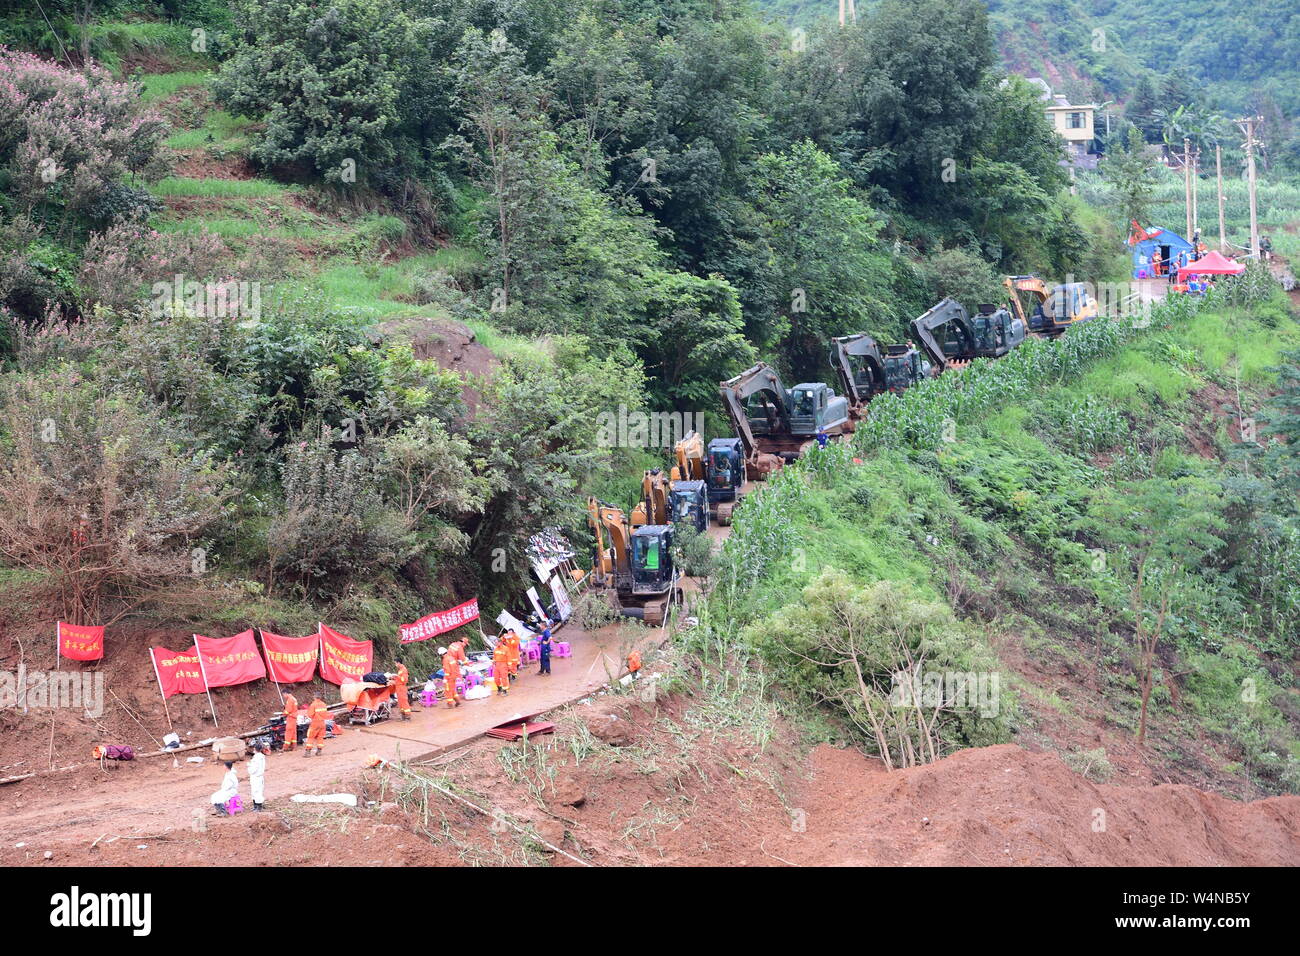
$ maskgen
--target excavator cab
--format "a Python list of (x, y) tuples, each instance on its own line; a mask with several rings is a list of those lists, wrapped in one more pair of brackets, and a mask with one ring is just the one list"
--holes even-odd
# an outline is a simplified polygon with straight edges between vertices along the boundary
[(910, 345), (898, 344), (888, 346), (884, 357), (885, 379), (887, 389), (891, 392), (898, 393), (918, 383), (931, 374), (931, 364), (922, 359), (918, 349)]
[(632, 594), (637, 595), (659, 595), (668, 590), (672, 583), (674, 570), (671, 552), (673, 530), (671, 525), (644, 525), (633, 530), (631, 537), (631, 560)]
[(701, 480), (674, 481), (670, 490), (669, 504), (672, 525), (690, 525), (699, 533), (706, 531), (709, 523), (709, 502), (706, 482)]
[(744, 485), (746, 478), (746, 469), (741, 438), (719, 438), (709, 442), (706, 468), (708, 487), (708, 497), (711, 502), (728, 501), (735, 501), (740, 488)]
[(1041, 309), (1046, 316), (1050, 317), (1053, 325), (1063, 327), (1095, 318), (1098, 313), (1098, 304), (1089, 292), (1085, 283), (1070, 283), (1056, 286), (1052, 289)]
[(971, 319), (976, 355), (997, 357), (1003, 355), (1023, 342), (1027, 334), (1025, 324), (1006, 309), (1000, 309), (991, 304), (981, 304), (977, 315)]
[(844, 423), (848, 416), (847, 400), (837, 395), (823, 382), (797, 384), (790, 392), (790, 420), (791, 432), (796, 435), (815, 436), (822, 427), (829, 429)]

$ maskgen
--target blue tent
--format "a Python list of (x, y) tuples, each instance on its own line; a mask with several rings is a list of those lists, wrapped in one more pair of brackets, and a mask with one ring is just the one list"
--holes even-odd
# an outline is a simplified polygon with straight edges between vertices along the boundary
[(1134, 223), (1134, 229), (1129, 238), (1129, 243), (1132, 248), (1132, 266), (1134, 279), (1153, 276), (1151, 263), (1154, 256), (1165, 264), (1161, 271), (1162, 275), (1167, 274), (1170, 261), (1176, 271), (1180, 258), (1184, 262), (1190, 260), (1193, 254), (1193, 246), (1189, 241), (1171, 231), (1159, 228), (1145, 229)]

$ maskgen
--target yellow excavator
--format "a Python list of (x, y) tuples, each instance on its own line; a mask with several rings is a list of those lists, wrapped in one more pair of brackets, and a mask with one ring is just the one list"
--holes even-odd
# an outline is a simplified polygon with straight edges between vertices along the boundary
[(742, 441), (738, 438), (717, 438), (710, 442), (706, 450), (702, 436), (691, 430), (674, 447), (675, 463), (671, 472), (669, 509), (674, 523), (692, 523), (699, 532), (705, 532), (712, 520), (724, 526), (731, 524), (732, 513), (742, 494), (747, 477)]
[(1035, 275), (1004, 276), (1004, 284), (1013, 316), (1023, 322), (1028, 331), (1041, 337), (1055, 338), (1064, 333), (1071, 325), (1095, 318), (1099, 312), (1097, 300), (1089, 293), (1086, 283), (1066, 283), (1049, 288), (1041, 278)]
[(634, 527), (622, 510), (591, 497), (588, 501), (589, 521), (595, 537), (596, 551), (591, 577), (593, 587), (609, 590), (625, 616), (641, 619), (652, 626), (662, 624), (672, 603), (681, 599), (672, 557), (673, 530), (671, 524), (645, 524)]
[(645, 525), (666, 525), (671, 523), (669, 512), (669, 480), (658, 467), (644, 472), (641, 499), (633, 509), (630, 522), (633, 528)]

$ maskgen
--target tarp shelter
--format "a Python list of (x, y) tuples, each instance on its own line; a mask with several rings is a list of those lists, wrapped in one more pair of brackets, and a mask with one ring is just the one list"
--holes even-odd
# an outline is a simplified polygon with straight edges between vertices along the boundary
[(1211, 251), (1197, 260), (1191, 262), (1179, 269), (1178, 278), (1183, 281), (1188, 275), (1236, 275), (1245, 271), (1245, 265), (1225, 257), (1217, 251)]
[[(1132, 247), (1132, 266), (1134, 278), (1153, 278), (1151, 263), (1154, 256), (1163, 262), (1177, 261), (1182, 253), (1189, 260), (1193, 253), (1193, 246), (1188, 240), (1168, 230), (1155, 227), (1146, 230), (1135, 222), (1127, 243)], [(1161, 274), (1167, 274), (1167, 269)]]

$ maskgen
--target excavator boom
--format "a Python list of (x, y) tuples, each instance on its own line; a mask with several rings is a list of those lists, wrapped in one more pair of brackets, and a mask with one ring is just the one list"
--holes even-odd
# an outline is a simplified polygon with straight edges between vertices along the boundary
[[(946, 298), (911, 323), (913, 333), (929, 356), (934, 367), (941, 371), (947, 368), (955, 358), (960, 359), (973, 355), (975, 343), (968, 312), (961, 304), (950, 298)], [(948, 326), (955, 335), (947, 349), (939, 343), (934, 332)]]
[(865, 333), (858, 333), (833, 339), (829, 357), (830, 363), (835, 370), (852, 409), (858, 411), (877, 394), (887, 389), (885, 362), (884, 356), (874, 339)]

